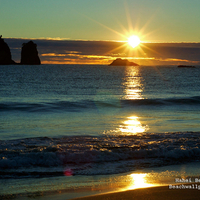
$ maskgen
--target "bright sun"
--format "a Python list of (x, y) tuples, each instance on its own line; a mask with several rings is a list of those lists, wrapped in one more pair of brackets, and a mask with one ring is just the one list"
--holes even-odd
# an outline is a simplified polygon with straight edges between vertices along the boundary
[(140, 44), (140, 40), (138, 36), (134, 35), (133, 35), (129, 37), (128, 40), (128, 44), (132, 47), (134, 48)]

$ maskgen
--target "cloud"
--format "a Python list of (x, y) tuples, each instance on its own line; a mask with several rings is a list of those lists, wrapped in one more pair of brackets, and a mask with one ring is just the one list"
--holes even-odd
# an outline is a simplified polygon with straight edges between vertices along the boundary
[(40, 55), (43, 57), (61, 57), (59, 56), (64, 57), (68, 54), (63, 54), (49, 53), (44, 54), (46, 53)]
[[(49, 38), (47, 39), (37, 39), (33, 40), (37, 45), (39, 55), (43, 64), (109, 64), (113, 60), (119, 57), (128, 59), (141, 65), (180, 64), (187, 64), (191, 63), (196, 64), (200, 64), (200, 43), (142, 43), (139, 47), (134, 49), (128, 46), (127, 42), (105, 41), (95, 41), (73, 40), (65, 40), (53, 39)], [(31, 39), (22, 39), (6, 38), (5, 40), (8, 44), (11, 50), (13, 60), (19, 62), (20, 58), (22, 44), (29, 41)]]

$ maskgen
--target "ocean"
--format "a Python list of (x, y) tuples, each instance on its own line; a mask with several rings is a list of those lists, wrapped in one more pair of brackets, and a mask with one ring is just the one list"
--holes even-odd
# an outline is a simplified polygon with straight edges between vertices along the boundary
[[(116, 66), (94, 65), (54, 65), (26, 66), (15, 65), (5, 66), (1, 65), (0, 70), (0, 176), (1, 197), (29, 194), (33, 195), (42, 195), (46, 192), (75, 190), (104, 185), (108, 186), (110, 182), (117, 183), (123, 175), (133, 173), (138, 170), (148, 171), (154, 169), (161, 173), (169, 173), (169, 168), (173, 168), (174, 177), (179, 176), (179, 166), (199, 166), (200, 150), (200, 65), (193, 68), (180, 68), (176, 66)], [(199, 176), (199, 167), (193, 167), (190, 171), (181, 169), (184, 176)]]

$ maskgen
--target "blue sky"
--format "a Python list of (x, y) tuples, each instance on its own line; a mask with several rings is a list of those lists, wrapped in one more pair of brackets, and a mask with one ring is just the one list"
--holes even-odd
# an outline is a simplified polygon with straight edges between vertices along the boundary
[[(18, 62), (20, 61), (20, 53), (22, 43), (32, 40), (38, 45), (38, 50), (43, 64), (51, 64), (55, 63), (62, 64), (69, 64), (73, 63), (86, 64), (108, 64), (114, 59), (118, 57), (123, 57), (136, 62), (142, 65), (179, 64), (200, 64), (200, 14), (199, 10), (200, 6), (200, 0), (4, 0), (3, 0), (0, 0), (0, 33), (11, 48), (13, 59)], [(138, 35), (143, 43), (134, 49), (119, 41), (126, 41), (133, 34)], [(176, 44), (169, 47), (166, 43), (194, 43), (187, 46)], [(104, 41), (115, 41), (115, 43), (107, 43)], [(88, 41), (101, 41), (97, 43)], [(160, 42), (161, 46), (156, 45)], [(147, 44), (152, 42), (153, 45)], [(15, 38), (15, 40), (8, 39)]]
[(125, 38), (133, 34), (139, 35), (142, 41), (153, 42), (200, 42), (200, 11), (199, 13), (200, 4), (200, 0), (100, 0), (102, 1), (94, 0), (28, 0), (0, 0), (0, 34), (8, 38), (57, 38), (75, 40), (127, 40)]

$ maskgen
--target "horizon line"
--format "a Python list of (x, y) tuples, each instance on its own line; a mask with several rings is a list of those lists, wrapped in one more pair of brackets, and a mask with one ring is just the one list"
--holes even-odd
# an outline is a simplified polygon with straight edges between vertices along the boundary
[[(77, 41), (82, 42), (80, 41), (85, 42), (123, 42), (121, 43), (125, 42), (125, 43), (128, 41), (116, 40), (97, 40), (81, 39), (77, 39), (63, 38), (57, 37), (53, 38), (49, 37), (33, 38), (14, 37), (2, 37), (2, 39), (14, 39), (18, 40), (16, 39), (23, 40), (38, 40), (55, 41)], [(199, 40), (199, 42), (191, 41), (187, 42), (189, 41), (181, 41), (183, 42), (177, 41), (141, 41), (141, 43), (158, 44), (199, 44), (200, 42)]]

